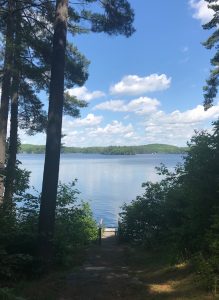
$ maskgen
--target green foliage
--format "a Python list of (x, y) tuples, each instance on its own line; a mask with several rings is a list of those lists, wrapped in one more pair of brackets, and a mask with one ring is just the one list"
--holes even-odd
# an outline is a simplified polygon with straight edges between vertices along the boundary
[(25, 144), (21, 145), (19, 152), (20, 151), (22, 153), (28, 153), (28, 154), (32, 153), (36, 154), (45, 153), (45, 146), (43, 145), (34, 145), (28, 144)]
[(73, 117), (80, 117), (80, 111), (79, 109), (87, 106), (87, 102), (83, 100), (79, 100), (74, 96), (70, 96), (69, 93), (65, 93), (64, 96), (64, 108), (63, 106), (64, 112), (65, 114), (70, 116)]
[(131, 36), (135, 31), (133, 26), (134, 16), (134, 12), (127, 0), (105, 0), (100, 3), (96, 0), (87, 0), (85, 1), (79, 0), (78, 4), (83, 4), (80, 9), (80, 5), (70, 5), (69, 10), (69, 20), (68, 29), (73, 35), (78, 34), (92, 32), (98, 33), (102, 32), (106, 33), (110, 35), (117, 35), (121, 34), (127, 37)]
[(194, 258), (195, 264), (199, 270), (200, 278), (205, 281), (205, 286), (209, 286), (213, 284), (214, 277), (219, 275), (219, 205), (218, 201), (219, 191), (219, 120), (214, 125), (213, 133), (203, 132), (196, 133), (189, 144), (189, 149), (188, 153), (184, 158), (184, 164), (176, 166), (174, 172), (170, 172), (163, 166), (157, 168), (158, 172), (164, 178), (158, 183), (154, 183), (148, 182), (143, 184), (145, 190), (142, 196), (138, 196), (131, 204), (123, 206), (121, 214), (120, 229), (120, 236), (127, 241), (141, 244), (147, 247), (154, 249), (164, 247), (171, 249), (174, 257), (186, 259)]
[[(113, 155), (126, 155), (145, 154), (160, 153), (177, 154), (186, 153), (189, 148), (183, 147), (179, 147), (170, 145), (162, 144), (147, 144), (149, 145), (131, 146), (119, 146), (97, 147), (87, 147), (83, 148), (77, 147), (63, 147), (63, 153), (95, 153)], [(74, 115), (75, 117), (79, 113), (78, 109), (74, 104), (75, 100), (77, 102), (77, 106), (83, 106), (86, 104), (82, 101), (80, 101), (66, 94), (65, 96), (68, 101), (66, 100), (64, 107), (66, 114)], [(36, 153), (36, 154), (45, 152), (45, 146), (41, 145), (22, 144), (20, 150), (21, 153)]]
[(203, 288), (207, 289), (208, 290), (212, 290), (214, 286), (215, 276), (216, 276), (215, 273), (213, 265), (215, 264), (214, 259), (214, 257), (209, 258), (205, 258), (202, 254), (203, 253), (197, 253), (197, 254), (193, 256), (191, 262), (192, 260), (193, 265), (196, 267), (198, 278)]
[[(15, 215), (8, 214), (3, 207), (0, 207), (0, 225), (1, 229), (0, 234), (0, 279), (5, 279), (16, 280), (28, 277), (38, 276), (43, 271), (43, 267), (37, 257), (38, 241), (38, 226), (40, 202), (40, 197), (25, 193), (23, 190), (17, 191), (14, 199), (15, 203)], [(77, 257), (86, 246), (91, 242), (97, 239), (97, 225), (93, 218), (89, 205), (78, 200), (79, 191), (75, 188), (76, 180), (69, 184), (59, 184), (57, 199), (56, 222), (54, 242), (54, 264), (68, 266), (76, 263)], [(23, 177), (28, 174), (24, 172)]]
[(210, 36), (203, 44), (207, 49), (211, 49), (214, 48), (216, 49), (216, 53), (212, 59), (211, 60), (211, 64), (213, 67), (210, 73), (209, 79), (205, 82), (208, 84), (204, 87), (204, 106), (206, 110), (211, 107), (216, 96), (218, 91), (219, 79), (219, 53), (218, 49), (219, 37), (219, 32), (218, 28), (219, 22), (218, 17), (219, 9), (219, 5), (214, 2), (216, 1), (209, 0), (205, 0), (210, 4), (208, 4), (210, 8), (214, 11), (214, 14), (212, 20), (203, 26), (204, 29), (210, 30), (214, 29), (214, 30)]
[(97, 239), (97, 225), (92, 217), (92, 213), (88, 204), (84, 202), (79, 203), (77, 197), (79, 193), (77, 189), (75, 189), (75, 181), (69, 184), (60, 184), (58, 188), (57, 201), (56, 217), (55, 230), (55, 249), (57, 262), (68, 265), (71, 260), (74, 259), (73, 253), (87, 245), (88, 243)]

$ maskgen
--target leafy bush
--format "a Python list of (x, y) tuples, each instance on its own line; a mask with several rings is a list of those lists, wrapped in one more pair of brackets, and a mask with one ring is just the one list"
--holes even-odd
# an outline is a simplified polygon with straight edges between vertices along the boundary
[(198, 253), (194, 255), (191, 260), (197, 271), (198, 278), (203, 288), (207, 289), (208, 290), (212, 290), (213, 288), (214, 281), (215, 277), (215, 274), (213, 266), (210, 260), (214, 259), (213, 257), (209, 258), (205, 258), (202, 253)]
[[(38, 242), (38, 224), (40, 204), (40, 197), (26, 193), (16, 193), (13, 213), (7, 214), (3, 207), (0, 207), (0, 224), (1, 228), (0, 235), (0, 278), (5, 279), (16, 280), (25, 277), (37, 276), (43, 271), (42, 266), (37, 256)], [(97, 238), (97, 226), (94, 220), (88, 203), (78, 200), (79, 191), (75, 188), (76, 180), (69, 184), (59, 184), (58, 190), (55, 229), (54, 246), (54, 263), (66, 265), (73, 262), (78, 253), (89, 243)]]
[(77, 250), (82, 248), (92, 241), (97, 240), (97, 225), (92, 216), (92, 212), (91, 211), (88, 203), (78, 201), (77, 197), (79, 193), (77, 189), (75, 189), (75, 181), (69, 184), (60, 184), (58, 189), (57, 202), (56, 216), (55, 231), (55, 252), (57, 261), (63, 264), (68, 264), (70, 259), (74, 259), (73, 254)]
[(122, 207), (120, 226), (119, 231), (122, 238), (130, 242), (139, 243), (147, 247), (153, 248), (167, 246), (172, 249), (174, 257), (180, 257), (185, 259), (192, 258), (198, 271), (200, 278), (206, 287), (212, 287), (214, 278), (219, 276), (219, 204), (218, 200), (219, 196), (219, 121), (214, 123), (213, 131), (211, 134), (204, 131), (196, 133), (189, 144), (189, 149), (188, 153), (184, 158), (183, 164), (176, 166), (174, 172), (170, 172), (163, 166), (157, 169), (159, 174), (165, 177), (158, 183), (153, 183), (149, 182), (142, 184), (145, 189), (143, 195), (138, 197), (128, 205)]

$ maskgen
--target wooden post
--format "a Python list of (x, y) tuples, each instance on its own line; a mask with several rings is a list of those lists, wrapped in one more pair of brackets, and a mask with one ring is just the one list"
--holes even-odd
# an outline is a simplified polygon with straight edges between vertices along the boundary
[(101, 218), (99, 223), (98, 236), (99, 245), (101, 245), (102, 239), (102, 229), (103, 219)]
[(99, 227), (98, 232), (98, 237), (99, 245), (101, 245), (102, 239), (102, 229), (103, 228)]

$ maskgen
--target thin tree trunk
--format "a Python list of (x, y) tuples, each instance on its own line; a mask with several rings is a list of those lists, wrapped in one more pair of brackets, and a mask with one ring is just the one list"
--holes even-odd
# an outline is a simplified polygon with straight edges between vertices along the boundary
[[(15, 20), (16, 25), (15, 26), (15, 31), (14, 56), (14, 68), (13, 72), (11, 88), (12, 92), (11, 99), (11, 108), (10, 131), (10, 138), (8, 155), (8, 159), (6, 171), (5, 191), (3, 207), (5, 207), (10, 212), (12, 212), (13, 204), (12, 200), (15, 187), (14, 185), (16, 168), (16, 162), (18, 143), (18, 108), (20, 80), (20, 70), (19, 65), (20, 67), (21, 42), (20, 33), (21, 17), (19, 11), (16, 15)], [(16, 8), (20, 8), (19, 2), (17, 3)]]
[(13, 55), (13, 20), (12, 11), (13, 1), (8, 1), (8, 12), (6, 34), (5, 56), (3, 73), (2, 84), (1, 104), (0, 111), (0, 204), (3, 204), (4, 188), (5, 162), (6, 156), (6, 145), (7, 127), (9, 107), (9, 103), (11, 88), (12, 67)]
[(64, 84), (64, 73), (65, 57), (66, 41), (67, 27), (68, 5), (68, 0), (56, 0), (56, 15), (54, 27), (53, 46), (53, 52), (51, 70), (50, 95), (49, 100), (48, 125), (47, 132), (46, 150), (44, 169), (42, 190), (39, 223), (39, 255), (49, 262), (52, 258), (52, 248), (54, 232), (55, 216), (56, 201), (59, 170), (61, 138), (63, 104)]
[(14, 190), (15, 173), (16, 165), (16, 160), (18, 144), (18, 102), (19, 96), (18, 92), (19, 88), (19, 73), (17, 72), (18, 73), (13, 76), (12, 87), (13, 93), (11, 101), (11, 111), (10, 132), (10, 139), (8, 155), (8, 159), (6, 171), (7, 176), (6, 177), (5, 185), (4, 202), (3, 204), (4, 208), (8, 210), (8, 211), (12, 211), (13, 207), (13, 201), (12, 201)]

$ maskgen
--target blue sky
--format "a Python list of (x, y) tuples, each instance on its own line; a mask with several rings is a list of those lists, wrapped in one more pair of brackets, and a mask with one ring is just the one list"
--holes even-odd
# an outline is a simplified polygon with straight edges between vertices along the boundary
[[(78, 48), (90, 61), (89, 78), (83, 87), (75, 87), (69, 90), (69, 93), (89, 102), (88, 108), (81, 110), (81, 119), (63, 118), (63, 132), (66, 136), (63, 141), (66, 146), (136, 145), (154, 143), (166, 143), (175, 145), (184, 146), (193, 134), (195, 129), (206, 129), (210, 130), (212, 121), (219, 117), (219, 104), (215, 100), (215, 106), (205, 112), (202, 105), (203, 99), (202, 88), (208, 75), (210, 67), (210, 59), (214, 52), (205, 49), (201, 44), (209, 36), (210, 32), (203, 30), (201, 25), (210, 20), (212, 16), (212, 12), (204, 0), (161, 0), (155, 1), (129, 0), (135, 12), (135, 25), (136, 31), (134, 35), (128, 39), (122, 36), (109, 37), (103, 34), (91, 34), (77, 36), (73, 41)], [(26, 136), (23, 132), (20, 132), (21, 142), (26, 143), (41, 144), (45, 143), (45, 136), (41, 134), (31, 137)]]

